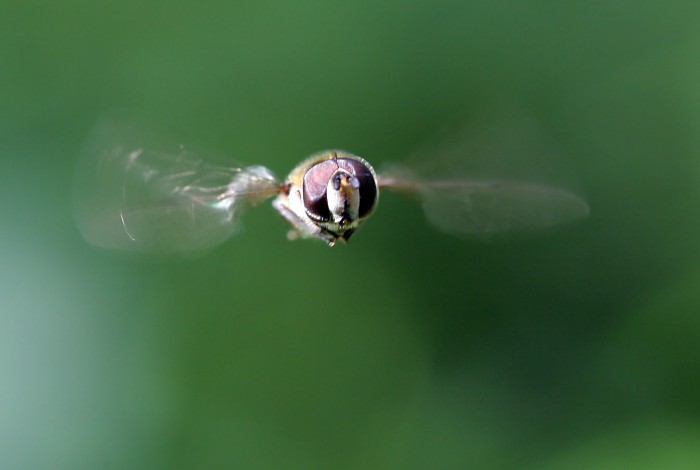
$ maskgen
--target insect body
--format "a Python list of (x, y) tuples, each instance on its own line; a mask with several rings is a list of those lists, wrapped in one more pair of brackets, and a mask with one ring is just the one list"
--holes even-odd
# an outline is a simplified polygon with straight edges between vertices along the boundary
[(371, 165), (363, 159), (343, 151), (333, 150), (319, 153), (310, 157), (295, 168), (288, 177), (282, 193), (274, 200), (273, 205), (301, 234), (317, 236), (332, 246), (338, 240), (347, 241), (357, 228), (374, 210), (378, 197), (377, 176)]

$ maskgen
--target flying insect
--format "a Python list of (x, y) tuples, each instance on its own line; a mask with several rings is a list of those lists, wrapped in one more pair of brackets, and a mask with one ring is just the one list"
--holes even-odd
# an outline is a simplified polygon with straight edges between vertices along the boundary
[[(207, 252), (237, 233), (244, 211), (274, 197), (272, 205), (290, 225), (289, 238), (316, 238), (333, 247), (338, 241), (346, 242), (377, 209), (380, 194), (387, 190), (408, 194), (422, 204), (427, 220), (441, 231), (460, 236), (487, 236), (508, 232), (546, 229), (586, 217), (590, 209), (583, 198), (565, 188), (524, 180), (473, 177), (452, 163), (436, 171), (417, 171), (408, 164), (393, 166), (391, 170), (377, 173), (368, 160), (342, 150), (326, 150), (306, 158), (282, 181), (264, 166), (220, 165), (182, 145), (162, 145), (149, 139), (136, 123), (106, 115), (99, 121), (88, 138), (78, 162), (74, 192), (74, 209), (77, 226), (86, 241), (95, 246), (120, 251), (161, 255), (194, 255)], [(426, 166), (440, 168), (439, 164)]]

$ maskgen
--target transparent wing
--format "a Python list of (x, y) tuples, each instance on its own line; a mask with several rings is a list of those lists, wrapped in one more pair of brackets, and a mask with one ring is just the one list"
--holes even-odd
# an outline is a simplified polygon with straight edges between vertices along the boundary
[(387, 176), (380, 178), (380, 186), (412, 192), (420, 198), (427, 220), (432, 224), (445, 232), (458, 235), (484, 237), (488, 238), (506, 234), (525, 233), (548, 229), (575, 221), (588, 215), (589, 207), (581, 197), (567, 190), (542, 184), (513, 181), (476, 181), (462, 180), (414, 181)]
[(379, 187), (399, 190), (416, 196), (421, 201), (427, 220), (444, 232), (470, 237), (491, 238), (546, 230), (584, 218), (589, 214), (589, 207), (585, 200), (570, 188), (571, 175), (567, 175), (566, 163), (553, 147), (533, 120), (520, 114), (505, 113), (507, 115), (480, 119), (480, 124), (456, 136), (451, 134), (450, 140), (417, 155), (402, 166), (395, 165), (379, 175)]
[(87, 242), (96, 246), (114, 250), (161, 255), (199, 255), (215, 247), (237, 231), (241, 212), (246, 206), (258, 204), (278, 191), (280, 184), (270, 171), (260, 166), (241, 168), (220, 166), (208, 163), (181, 146), (169, 147), (146, 132), (142, 123), (121, 115), (110, 114), (102, 118), (89, 136), (78, 161), (74, 189), (74, 210), (77, 226)]

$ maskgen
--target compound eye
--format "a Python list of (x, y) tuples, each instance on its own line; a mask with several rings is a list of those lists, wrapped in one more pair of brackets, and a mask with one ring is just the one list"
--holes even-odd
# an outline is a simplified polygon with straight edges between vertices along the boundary
[(308, 215), (313, 219), (319, 221), (329, 221), (331, 216), (326, 195), (328, 183), (333, 176), (338, 167), (334, 160), (327, 160), (318, 163), (309, 168), (304, 175), (303, 184), (303, 200), (305, 209)]
[(348, 175), (348, 180), (354, 189), (359, 189), (360, 201), (358, 216), (362, 218), (371, 213), (375, 205), (377, 197), (377, 187), (374, 175), (371, 169), (362, 161), (349, 158), (335, 158), (316, 163), (307, 170), (303, 179), (303, 200), (306, 212), (314, 220), (323, 222), (331, 220), (331, 215), (326, 192), (330, 181), (336, 176), (337, 170), (341, 169)]

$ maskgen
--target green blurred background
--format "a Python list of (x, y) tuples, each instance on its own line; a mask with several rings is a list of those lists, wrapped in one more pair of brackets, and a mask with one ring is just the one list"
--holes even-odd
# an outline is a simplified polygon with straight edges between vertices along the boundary
[[(432, 468), (700, 468), (700, 453), (700, 6), (698, 2), (622, 1), (585, 3), (453, 1), (349, 2), (15, 1), (0, 4), (0, 467), (10, 469), (253, 468), (423, 469)], [(469, 122), (505, 99), (538, 118), (575, 169), (592, 211), (590, 219), (557, 235), (509, 244), (480, 244), (445, 236), (427, 226), (418, 206), (399, 197), (383, 196), (378, 212), (345, 248), (285, 239), (286, 228), (268, 204), (246, 215), (245, 231), (205, 258), (186, 262), (146, 263), (101, 252), (84, 244), (72, 222), (70, 188), (76, 155), (88, 132), (105, 108), (136, 108), (157, 123), (184, 131), (197, 140), (246, 162), (265, 164), (282, 176), (309, 153), (329, 147), (349, 149), (377, 164), (403, 159), (442, 130)]]

